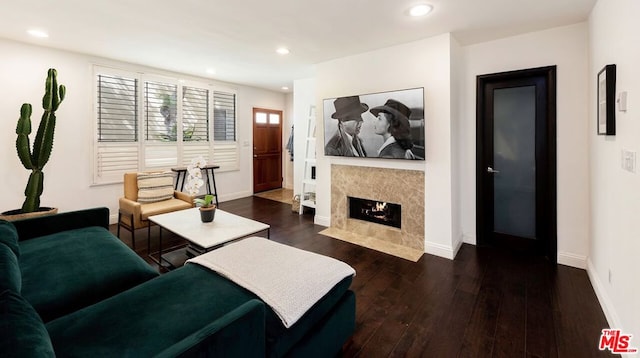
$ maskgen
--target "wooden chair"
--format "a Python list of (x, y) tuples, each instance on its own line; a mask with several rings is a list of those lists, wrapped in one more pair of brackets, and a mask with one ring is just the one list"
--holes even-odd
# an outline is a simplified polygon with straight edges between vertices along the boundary
[(146, 227), (148, 228), (147, 242), (149, 247), (151, 222), (147, 219), (151, 216), (190, 208), (194, 207), (193, 197), (185, 193), (173, 190), (173, 183), (171, 183), (171, 191), (173, 191), (173, 197), (163, 200), (151, 202), (139, 202), (139, 197), (138, 174), (145, 175), (152, 175), (161, 173), (149, 173), (125, 173), (124, 178), (124, 197), (119, 198), (119, 209), (118, 218), (117, 235), (119, 238), (121, 226), (131, 232), (132, 242), (132, 249), (135, 250), (135, 230)]

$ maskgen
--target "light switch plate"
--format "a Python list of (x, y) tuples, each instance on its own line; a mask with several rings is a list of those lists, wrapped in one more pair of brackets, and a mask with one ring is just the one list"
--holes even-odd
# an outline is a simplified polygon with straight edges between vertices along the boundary
[(627, 110), (627, 92), (625, 91), (618, 93), (618, 97), (616, 101), (618, 104), (618, 110), (622, 112), (626, 112)]
[(622, 153), (622, 162), (621, 164), (623, 169), (631, 173), (635, 173), (636, 171), (636, 152), (632, 151), (624, 150), (623, 148)]

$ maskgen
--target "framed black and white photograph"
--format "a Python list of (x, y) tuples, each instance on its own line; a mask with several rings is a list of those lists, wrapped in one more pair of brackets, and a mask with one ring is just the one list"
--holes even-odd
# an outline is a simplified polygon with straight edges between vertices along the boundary
[(323, 103), (324, 135), (325, 134), (324, 152), (326, 156), (397, 159), (406, 160), (425, 160), (425, 129), (424, 106), (424, 88), (415, 88), (394, 91), (348, 96), (325, 99)]
[(615, 99), (616, 77), (616, 64), (611, 64), (605, 66), (598, 74), (597, 80), (598, 84), (597, 103), (598, 107), (597, 112), (597, 119), (598, 135), (615, 135)]

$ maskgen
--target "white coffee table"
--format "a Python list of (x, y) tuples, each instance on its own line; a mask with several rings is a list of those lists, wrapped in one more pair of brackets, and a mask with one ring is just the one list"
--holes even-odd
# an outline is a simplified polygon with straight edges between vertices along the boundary
[(270, 225), (229, 213), (220, 209), (216, 209), (214, 221), (205, 224), (201, 221), (198, 207), (158, 215), (150, 216), (149, 220), (160, 227), (158, 259), (149, 254), (152, 260), (162, 266), (161, 261), (165, 261), (173, 266), (183, 263), (186, 258), (186, 253), (182, 253), (184, 260), (168, 260), (162, 256), (162, 230), (167, 230), (189, 241), (190, 254), (198, 254), (213, 250), (230, 242), (263, 232), (266, 232), (268, 240), (270, 235)]

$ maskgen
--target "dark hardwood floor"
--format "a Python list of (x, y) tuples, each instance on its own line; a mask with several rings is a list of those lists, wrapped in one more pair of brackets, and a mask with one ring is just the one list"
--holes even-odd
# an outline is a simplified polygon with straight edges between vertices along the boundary
[[(220, 209), (270, 224), (272, 240), (339, 259), (353, 266), (357, 273), (352, 285), (357, 298), (356, 331), (343, 348), (343, 357), (571, 357), (613, 356), (598, 350), (600, 332), (608, 325), (585, 271), (560, 265), (553, 265), (540, 258), (521, 256), (464, 244), (454, 261), (426, 254), (416, 263), (317, 234), (324, 228), (313, 224), (313, 215), (292, 213), (290, 205), (256, 197), (250, 197), (222, 203)], [(137, 232), (137, 253), (147, 258), (146, 233), (145, 229)], [(125, 230), (121, 235), (124, 242), (130, 245), (130, 235)], [(152, 242), (157, 242), (158, 227), (153, 227)], [(181, 239), (174, 237), (171, 244), (179, 244)], [(111, 228), (115, 234), (115, 224)]]

